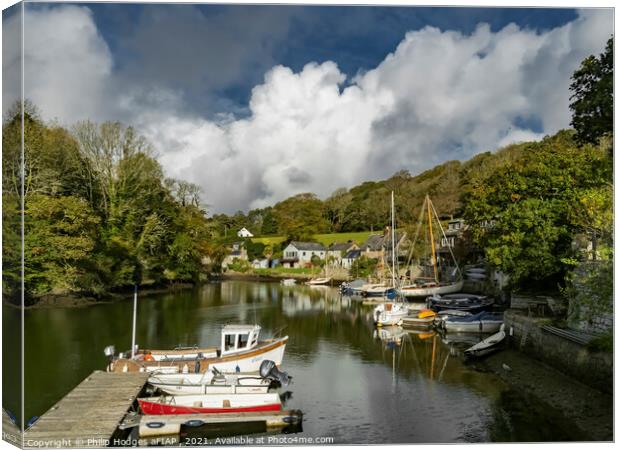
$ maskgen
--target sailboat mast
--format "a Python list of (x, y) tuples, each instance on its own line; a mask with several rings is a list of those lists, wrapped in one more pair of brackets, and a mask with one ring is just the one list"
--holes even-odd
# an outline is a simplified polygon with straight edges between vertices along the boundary
[(392, 252), (392, 287), (396, 287), (395, 276), (395, 224), (394, 201), (394, 193), (392, 190), (391, 195), (391, 230)]
[(429, 196), (427, 194), (426, 199), (428, 214), (429, 232), (431, 244), (433, 269), (436, 283), (438, 280), (437, 273), (435, 244), (434, 240), (432, 227), (431, 204)]

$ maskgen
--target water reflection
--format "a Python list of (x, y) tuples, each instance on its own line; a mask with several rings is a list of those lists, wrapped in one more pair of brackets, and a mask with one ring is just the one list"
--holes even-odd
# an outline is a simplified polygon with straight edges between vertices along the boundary
[[(514, 399), (506, 400), (506, 386), (490, 374), (478, 372), (462, 363), (462, 336), (443, 336), (427, 331), (408, 331), (399, 327), (373, 328), (372, 308), (353, 298), (342, 297), (336, 288), (283, 285), (277, 283), (223, 282), (203, 286), (199, 289), (140, 297), (137, 336), (140, 346), (167, 348), (179, 345), (217, 345), (221, 326), (227, 323), (256, 322), (262, 326), (264, 338), (280, 333), (290, 336), (284, 360), (284, 369), (294, 377), (286, 407), (301, 410), (305, 413), (301, 436), (332, 436), (336, 443), (474, 442), (531, 439), (537, 424), (522, 417), (513, 422), (511, 405), (519, 403)], [(101, 350), (110, 343), (120, 350), (128, 348), (131, 340), (131, 304), (131, 300), (79, 309), (31, 310), (26, 313), (26, 416), (40, 415), (93, 370), (103, 368), (106, 361)], [(5, 307), (4, 326), (12, 327)], [(193, 437), (203, 430), (187, 430)]]

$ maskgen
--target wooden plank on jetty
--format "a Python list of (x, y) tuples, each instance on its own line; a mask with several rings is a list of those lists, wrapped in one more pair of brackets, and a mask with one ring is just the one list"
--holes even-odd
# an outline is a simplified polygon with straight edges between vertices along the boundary
[(83, 448), (109, 446), (114, 438), (119, 437), (119, 426), (127, 413), (146, 384), (149, 374), (137, 372), (131, 373), (111, 373), (100, 371), (95, 371), (90, 375), (39, 418), (24, 434), (24, 447), (60, 447), (64, 448), (75, 447)]
[(174, 434), (178, 433), (181, 425), (194, 427), (212, 424), (219, 424), (264, 423), (267, 428), (280, 428), (292, 425), (297, 425), (301, 423), (303, 416), (301, 412), (297, 410), (288, 410), (286, 411), (267, 412), (223, 413), (166, 415), (129, 415), (121, 428), (139, 426), (139, 433), (140, 437), (168, 434)]

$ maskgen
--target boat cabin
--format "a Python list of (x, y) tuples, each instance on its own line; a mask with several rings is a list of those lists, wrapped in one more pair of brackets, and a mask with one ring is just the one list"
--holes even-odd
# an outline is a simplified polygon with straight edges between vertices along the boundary
[(227, 325), (222, 329), (221, 356), (225, 355), (253, 349), (258, 343), (258, 339), (260, 331), (260, 326), (256, 325)]

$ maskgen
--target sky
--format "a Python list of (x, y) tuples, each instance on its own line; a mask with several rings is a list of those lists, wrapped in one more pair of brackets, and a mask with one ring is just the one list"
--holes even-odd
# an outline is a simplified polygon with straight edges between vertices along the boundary
[[(24, 43), (24, 95), (36, 105), (43, 119), (69, 127), (81, 120), (118, 121), (135, 127), (151, 142), (167, 175), (201, 185), (203, 200), (211, 213), (226, 213), (268, 206), (300, 192), (313, 192), (323, 199), (339, 188), (388, 177), (401, 169), (415, 174), (448, 160), (465, 160), (479, 153), (517, 142), (540, 139), (570, 125), (570, 76), (587, 55), (600, 54), (613, 31), (613, 9), (596, 9), (304, 6), (76, 3), (30, 3), (26, 5)], [(20, 70), (20, 16), (14, 7), (3, 12), (3, 114), (18, 97)]]

